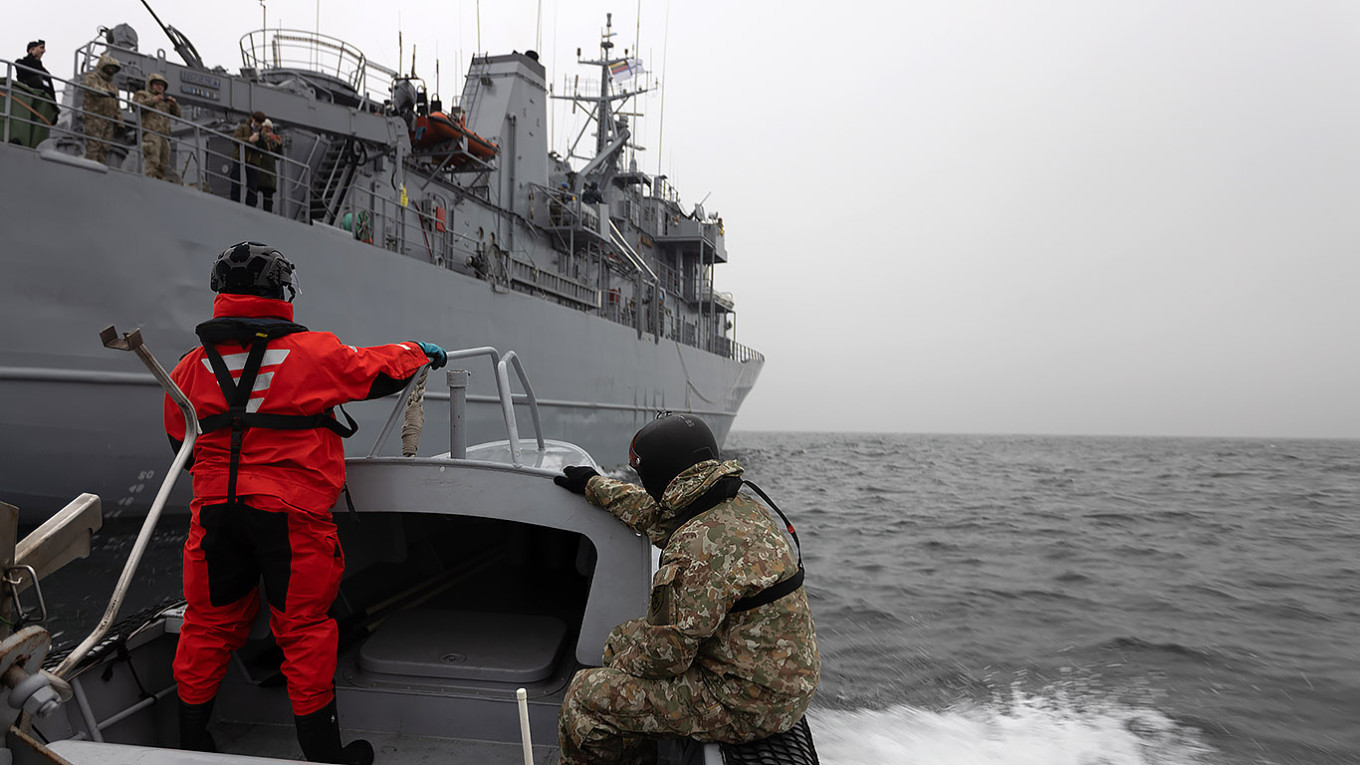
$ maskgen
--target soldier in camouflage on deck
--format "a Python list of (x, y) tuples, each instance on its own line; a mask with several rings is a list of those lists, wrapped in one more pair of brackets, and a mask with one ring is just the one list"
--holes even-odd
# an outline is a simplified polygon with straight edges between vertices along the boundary
[(168, 83), (165, 77), (157, 73), (148, 76), (146, 89), (137, 91), (132, 100), (141, 108), (142, 134), (142, 145), (146, 176), (165, 180), (170, 158), (169, 135), (171, 127), (170, 116), (180, 117), (182, 113), (175, 97), (167, 93)]
[(86, 72), (82, 80), (82, 93), (83, 127), (86, 138), (86, 158), (99, 162), (104, 162), (112, 137), (122, 122), (121, 108), (118, 99), (118, 90), (113, 78), (122, 66), (112, 55), (105, 54), (100, 56), (94, 69)]
[(745, 743), (788, 730), (804, 715), (816, 688), (820, 667), (812, 618), (802, 583), (802, 569), (781, 529), (761, 504), (741, 493), (743, 467), (735, 461), (720, 461), (716, 440), (703, 422), (687, 415), (667, 415), (643, 427), (633, 439), (629, 461), (643, 481), (643, 487), (603, 477), (590, 467), (568, 467), (555, 481), (606, 510), (662, 548), (660, 566), (653, 580), (647, 616), (618, 625), (607, 639), (601, 668), (578, 671), (568, 688), (559, 719), (559, 740), (565, 765), (640, 762), (655, 754), (647, 739), (690, 737), (707, 742)]

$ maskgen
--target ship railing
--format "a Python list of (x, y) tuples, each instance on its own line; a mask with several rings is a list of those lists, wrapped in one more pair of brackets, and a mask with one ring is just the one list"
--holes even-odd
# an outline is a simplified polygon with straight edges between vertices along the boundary
[[(89, 157), (89, 150), (102, 142), (115, 163), (108, 168), (146, 174), (146, 159), (143, 148), (147, 132), (141, 120), (145, 108), (121, 93), (117, 96), (122, 122), (116, 132), (127, 131), (131, 144), (115, 135), (106, 139), (89, 136), (84, 129), (86, 119), (108, 120), (83, 108), (83, 94), (91, 89), (79, 82), (51, 76), (54, 86), (62, 85), (57, 102), (64, 106), (61, 119), (51, 120), (45, 110), (58, 104), (14, 80), (19, 65), (2, 59), (4, 76), (1, 138), (8, 144), (13, 138), (32, 149), (48, 137), (56, 138), (57, 148), (75, 156)], [(174, 165), (168, 168), (183, 184), (220, 196), (235, 196), (244, 203), (250, 200), (246, 180), (246, 151), (258, 149), (228, 133), (179, 117), (164, 113), (171, 126), (168, 134), (160, 134), (171, 145)], [(279, 153), (257, 150), (275, 159), (277, 214), (300, 219), (310, 207), (310, 167)], [(119, 161), (117, 157), (132, 154), (133, 162)], [(230, 193), (234, 185), (238, 193)]]
[[(44, 92), (37, 91), (18, 81), (18, 74), (22, 71), (32, 71), (15, 62), (2, 59), (4, 77), (0, 84), (0, 98), (3, 102), (0, 106), (0, 137), (6, 145), (13, 142), (32, 148), (46, 138), (55, 126), (60, 99), (49, 99)], [(55, 87), (58, 78), (52, 78)]]
[(453, 230), (453, 204), (439, 204), (433, 196), (423, 203), (402, 205), (399, 199), (391, 199), (368, 188), (353, 186), (335, 216), (335, 225), (361, 241), (412, 257), (420, 258), (438, 266), (450, 269), (465, 268), (467, 257), (476, 254), (480, 243), (475, 239)]
[(684, 280), (680, 271), (663, 263), (656, 262), (656, 270), (661, 288), (673, 295), (679, 297), (685, 297)]
[[(227, 133), (211, 129), (182, 118), (172, 118), (173, 124), (181, 127), (181, 131), (172, 131), (182, 146), (188, 144), (189, 150), (179, 172), (184, 183), (221, 196), (221, 186), (228, 187), (227, 195), (244, 204), (251, 205), (248, 183), (249, 164), (246, 159), (252, 151), (273, 159), (275, 166), (275, 214), (297, 220), (304, 220), (311, 206), (311, 168), (305, 163), (276, 152), (267, 151)], [(192, 178), (188, 173), (192, 162), (194, 171)], [(256, 168), (257, 174), (264, 175), (264, 169)], [(279, 136), (281, 141), (289, 140), (285, 134)], [(220, 148), (212, 147), (215, 141)]]
[[(392, 82), (398, 72), (369, 61), (362, 52), (344, 40), (315, 32), (295, 29), (264, 29), (251, 32), (241, 37), (240, 46), (243, 67), (259, 72), (279, 70), (313, 72), (337, 80), (368, 101), (380, 103), (390, 94)], [(380, 94), (376, 98), (370, 95), (370, 90)]]
[(749, 347), (734, 341), (733, 346), (735, 355), (733, 356), (738, 362), (756, 361), (762, 364), (764, 363), (765, 357), (759, 352)]
[(668, 177), (664, 175), (658, 175), (653, 181), (653, 188), (652, 198), (656, 199), (664, 203), (674, 204), (676, 211), (681, 208), (680, 196), (678, 190), (668, 181)]

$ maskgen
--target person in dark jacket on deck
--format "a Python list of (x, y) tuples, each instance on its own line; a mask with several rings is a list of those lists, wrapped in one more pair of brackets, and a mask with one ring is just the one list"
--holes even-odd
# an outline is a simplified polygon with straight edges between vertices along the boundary
[[(293, 322), (294, 267), (278, 250), (257, 242), (242, 242), (223, 251), (212, 268), (210, 285), (216, 293), (212, 319), (196, 327), (202, 345), (185, 354), (171, 375), (191, 402), (202, 429), (192, 452), (193, 495), (183, 568), (186, 608), (173, 667), (180, 703), (181, 749), (216, 751), (207, 729), (215, 697), (232, 652), (243, 646), (259, 608), (261, 579), (273, 634), (285, 657), (282, 665), (302, 753), (312, 762), (371, 764), (373, 748), (362, 739), (341, 747), (333, 682), (337, 663), (338, 627), (327, 612), (337, 595), (345, 561), (331, 513), (346, 478), (341, 437), (354, 433), (353, 420), (341, 425), (334, 410), (343, 403), (395, 393), (427, 362), (437, 368), (447, 360), (443, 349), (415, 341), (366, 348), (345, 345), (331, 333), (311, 331)], [(187, 423), (167, 395), (163, 420), (173, 445), (183, 443)]]
[(55, 90), (50, 74), (41, 61), (46, 49), (44, 40), (39, 39), (28, 43), (26, 56), (17, 61), (17, 72), (16, 79), (20, 82), (34, 90), (44, 94), (48, 100), (56, 106)]
[(278, 186), (277, 175), (278, 170), (276, 156), (282, 149), (282, 139), (275, 133), (273, 122), (269, 119), (265, 119), (261, 126), (260, 134), (265, 152), (260, 153), (258, 171), (258, 186), (260, 195), (262, 199), (262, 209), (266, 212), (273, 212), (274, 196)]
[(268, 119), (263, 111), (254, 111), (249, 120), (240, 123), (232, 136), (243, 145), (233, 145), (233, 152), (245, 155), (235, 157), (236, 161), (233, 166), (230, 196), (233, 201), (240, 201), (241, 188), (239, 179), (243, 171), (246, 188), (245, 204), (250, 207), (255, 207), (260, 185), (260, 169), (264, 161), (265, 152), (277, 152), (281, 146), (281, 140), (270, 131), (265, 129), (264, 124)]
[(607, 511), (662, 549), (646, 616), (619, 624), (606, 639), (602, 667), (578, 671), (568, 687), (558, 720), (563, 765), (620, 765), (644, 759), (647, 739), (691, 737), (704, 742), (747, 743), (789, 730), (802, 718), (815, 692), (820, 668), (814, 627), (795, 550), (764, 506), (741, 492), (743, 468), (736, 460), (721, 461), (716, 439), (705, 424), (688, 414), (661, 416), (637, 432), (630, 448), (630, 463), (644, 483), (641, 487), (599, 475), (592, 467), (570, 466), (554, 481)]

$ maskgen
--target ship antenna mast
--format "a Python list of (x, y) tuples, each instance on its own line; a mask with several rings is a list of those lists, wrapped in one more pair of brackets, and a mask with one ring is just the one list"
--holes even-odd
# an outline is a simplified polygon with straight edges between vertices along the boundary
[(597, 144), (597, 154), (602, 153), (610, 141), (613, 125), (609, 96), (610, 68), (611, 64), (610, 51), (614, 45), (612, 41), (612, 13), (607, 13), (606, 30), (602, 36), (601, 47), (601, 78), (600, 99), (598, 103)]
[(664, 128), (665, 81), (668, 49), (669, 19), (670, 2), (668, 0), (667, 4), (665, 28), (663, 39), (663, 54), (661, 70), (660, 97), (660, 113), (658, 121), (657, 170), (657, 176), (662, 178), (662, 168)]
[(536, 44), (535, 50), (541, 52), (542, 52), (542, 0), (538, 0), (537, 9)]
[(612, 92), (611, 84), (614, 66), (622, 64), (621, 69), (629, 67), (626, 49), (623, 58), (614, 58), (611, 53), (613, 47), (612, 12), (607, 17), (606, 28), (602, 32), (600, 60), (580, 61), (581, 50), (577, 49), (578, 63), (587, 66), (598, 66), (600, 71), (600, 87), (597, 95), (583, 94), (573, 88), (572, 95), (549, 96), (573, 101), (573, 111), (577, 103), (590, 105), (587, 109), (587, 120), (568, 151), (568, 157), (577, 157), (575, 151), (593, 120), (596, 126), (596, 148), (594, 156), (576, 175), (576, 183), (599, 171), (604, 180), (611, 175), (622, 151), (628, 147), (632, 135), (625, 118), (615, 119), (614, 101), (626, 102), (648, 91), (645, 86), (634, 91), (621, 88), (619, 92)]

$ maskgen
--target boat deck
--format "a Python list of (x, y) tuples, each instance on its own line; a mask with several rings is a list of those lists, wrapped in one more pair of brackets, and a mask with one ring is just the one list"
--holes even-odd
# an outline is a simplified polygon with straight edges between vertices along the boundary
[[(50, 748), (73, 762), (88, 762), (93, 755), (103, 765), (157, 765), (161, 763), (199, 763), (203, 765), (220, 765), (227, 762), (247, 762), (258, 759), (270, 762), (303, 760), (292, 725), (270, 725), (219, 723), (212, 727), (221, 753), (211, 754), (125, 745), (92, 744), (84, 741), (55, 741)], [(487, 765), (523, 765), (523, 746), (512, 744), (365, 731), (344, 731), (343, 739), (364, 738), (374, 745), (376, 760), (388, 765), (418, 765), (428, 763), (475, 763)], [(533, 760), (536, 765), (555, 765), (561, 760), (557, 747), (533, 746)], [(252, 752), (249, 758), (232, 752)]]

